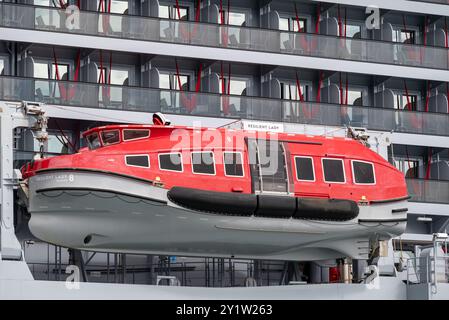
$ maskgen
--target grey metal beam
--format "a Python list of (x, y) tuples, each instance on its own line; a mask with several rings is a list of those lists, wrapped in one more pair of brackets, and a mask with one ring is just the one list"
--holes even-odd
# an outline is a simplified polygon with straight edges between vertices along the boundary
[(419, 146), (423, 146), (443, 148), (449, 148), (449, 137), (445, 136), (427, 135), (414, 134), (402, 133), (398, 133), (394, 132), (391, 137), (391, 142), (394, 144), (412, 145)]
[(427, 203), (411, 202), (410, 201), (408, 205), (409, 209), (408, 213), (413, 214), (439, 215), (444, 216), (449, 216), (449, 204)]

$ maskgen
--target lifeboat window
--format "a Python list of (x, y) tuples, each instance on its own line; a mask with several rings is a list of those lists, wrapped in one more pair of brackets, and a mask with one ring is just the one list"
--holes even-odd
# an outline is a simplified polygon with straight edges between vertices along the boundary
[(322, 159), (323, 168), (324, 176), (324, 181), (328, 183), (345, 183), (345, 174), (344, 169), (343, 160), (339, 159)]
[(139, 167), (149, 168), (150, 167), (149, 160), (149, 156), (147, 155), (128, 155), (126, 156), (125, 157), (126, 161), (126, 165), (130, 166)]
[(224, 161), (225, 175), (228, 176), (244, 177), (243, 167), (242, 154), (237, 152), (224, 152), (223, 157)]
[(126, 129), (124, 130), (123, 131), (123, 140), (126, 141), (140, 139), (144, 138), (149, 137), (150, 133), (150, 131), (148, 130), (139, 130), (141, 129), (135, 130)]
[(182, 157), (180, 153), (169, 153), (165, 154), (159, 154), (159, 166), (160, 170), (173, 171), (177, 171), (182, 172), (183, 170)]
[(96, 149), (101, 147), (101, 144), (99, 136), (97, 132), (96, 132), (87, 136), (87, 140), (89, 149), (92, 150)]
[(357, 184), (375, 184), (375, 180), (374, 167), (372, 163), (361, 161), (352, 161), (352, 166), (354, 178), (354, 183)]
[(296, 171), (297, 179), (300, 181), (315, 181), (315, 177), (313, 163), (313, 159), (310, 157), (302, 157), (296, 156), (295, 159)]
[(103, 140), (103, 145), (109, 145), (118, 143), (120, 140), (119, 136), (119, 132), (118, 130), (115, 130), (111, 131), (105, 131), (101, 132), (102, 142)]
[(198, 174), (200, 174), (215, 175), (215, 171), (214, 154), (211, 152), (192, 152), (192, 172)]

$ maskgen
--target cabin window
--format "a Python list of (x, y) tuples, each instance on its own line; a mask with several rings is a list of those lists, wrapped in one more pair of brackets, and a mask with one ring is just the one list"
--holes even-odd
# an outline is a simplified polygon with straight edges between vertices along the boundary
[(313, 159), (310, 157), (295, 157), (295, 161), (297, 178), (300, 181), (315, 181), (314, 169), (313, 164)]
[(198, 174), (202, 174), (215, 175), (215, 169), (214, 156), (212, 152), (193, 152), (192, 155), (192, 172)]
[(159, 154), (159, 166), (161, 170), (183, 172), (182, 157), (180, 153), (169, 153), (167, 154)]
[(354, 182), (357, 184), (375, 184), (375, 180), (374, 167), (372, 163), (365, 162), (361, 161), (352, 161), (352, 166), (354, 178)]
[(109, 145), (118, 143), (120, 140), (119, 136), (119, 132), (118, 130), (114, 130), (112, 131), (103, 131), (101, 134), (102, 140), (104, 145)]
[(125, 155), (126, 165), (131, 166), (138, 167), (149, 168), (150, 167), (149, 160), (149, 156), (147, 155), (127, 155), (126, 157)]
[(90, 150), (94, 150), (101, 147), (101, 143), (100, 140), (98, 133), (95, 132), (87, 136), (87, 138), (88, 146)]
[(345, 174), (344, 169), (343, 160), (339, 159), (322, 159), (324, 177), (324, 181), (328, 183), (345, 183)]
[(123, 130), (123, 140), (126, 141), (140, 139), (144, 138), (149, 137), (150, 134), (149, 130), (132, 130), (127, 129)]
[(233, 152), (224, 152), (223, 157), (225, 173), (226, 176), (244, 177), (243, 166), (242, 155), (241, 153)]

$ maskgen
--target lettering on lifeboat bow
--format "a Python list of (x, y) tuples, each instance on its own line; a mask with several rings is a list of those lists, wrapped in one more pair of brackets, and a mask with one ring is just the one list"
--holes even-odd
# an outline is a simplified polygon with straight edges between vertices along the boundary
[(299, 198), (284, 196), (245, 194), (237, 194), (229, 192), (219, 192), (180, 187), (173, 187), (167, 194), (170, 201), (182, 207), (192, 210), (216, 214), (243, 216), (250, 216), (276, 218), (288, 218), (318, 220), (347, 221), (354, 219), (359, 215), (359, 208), (357, 203), (351, 200), (337, 199)]

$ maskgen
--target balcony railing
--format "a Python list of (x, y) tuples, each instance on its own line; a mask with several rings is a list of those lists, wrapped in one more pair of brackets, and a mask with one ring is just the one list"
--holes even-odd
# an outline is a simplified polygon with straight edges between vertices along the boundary
[(410, 111), (373, 107), (352, 106), (265, 98), (201, 93), (137, 87), (107, 85), (92, 83), (59, 81), (43, 79), (11, 77), (3, 76), (0, 80), (0, 100), (27, 100), (43, 102), (50, 104), (147, 112), (160, 112), (173, 114), (240, 119), (247, 119), (318, 125), (364, 127), (373, 130), (435, 135), (449, 136), (449, 114)]
[(449, 70), (449, 52), (446, 48), (423, 46), (381, 41), (357, 39), (302, 33), (287, 32), (267, 29), (242, 27), (135, 16), (99, 13), (83, 11), (80, 12), (79, 26), (72, 29), (66, 26), (66, 22), (70, 22), (64, 10), (52, 8), (10, 4), (2, 3), (0, 7), (0, 26), (27, 29), (79, 34), (141, 40), (224, 48), (238, 49), (287, 54), (389, 64)]
[(408, 192), (411, 197), (410, 201), (417, 202), (436, 203), (440, 203), (449, 204), (449, 181), (435, 180), (413, 179), (407, 179)]

